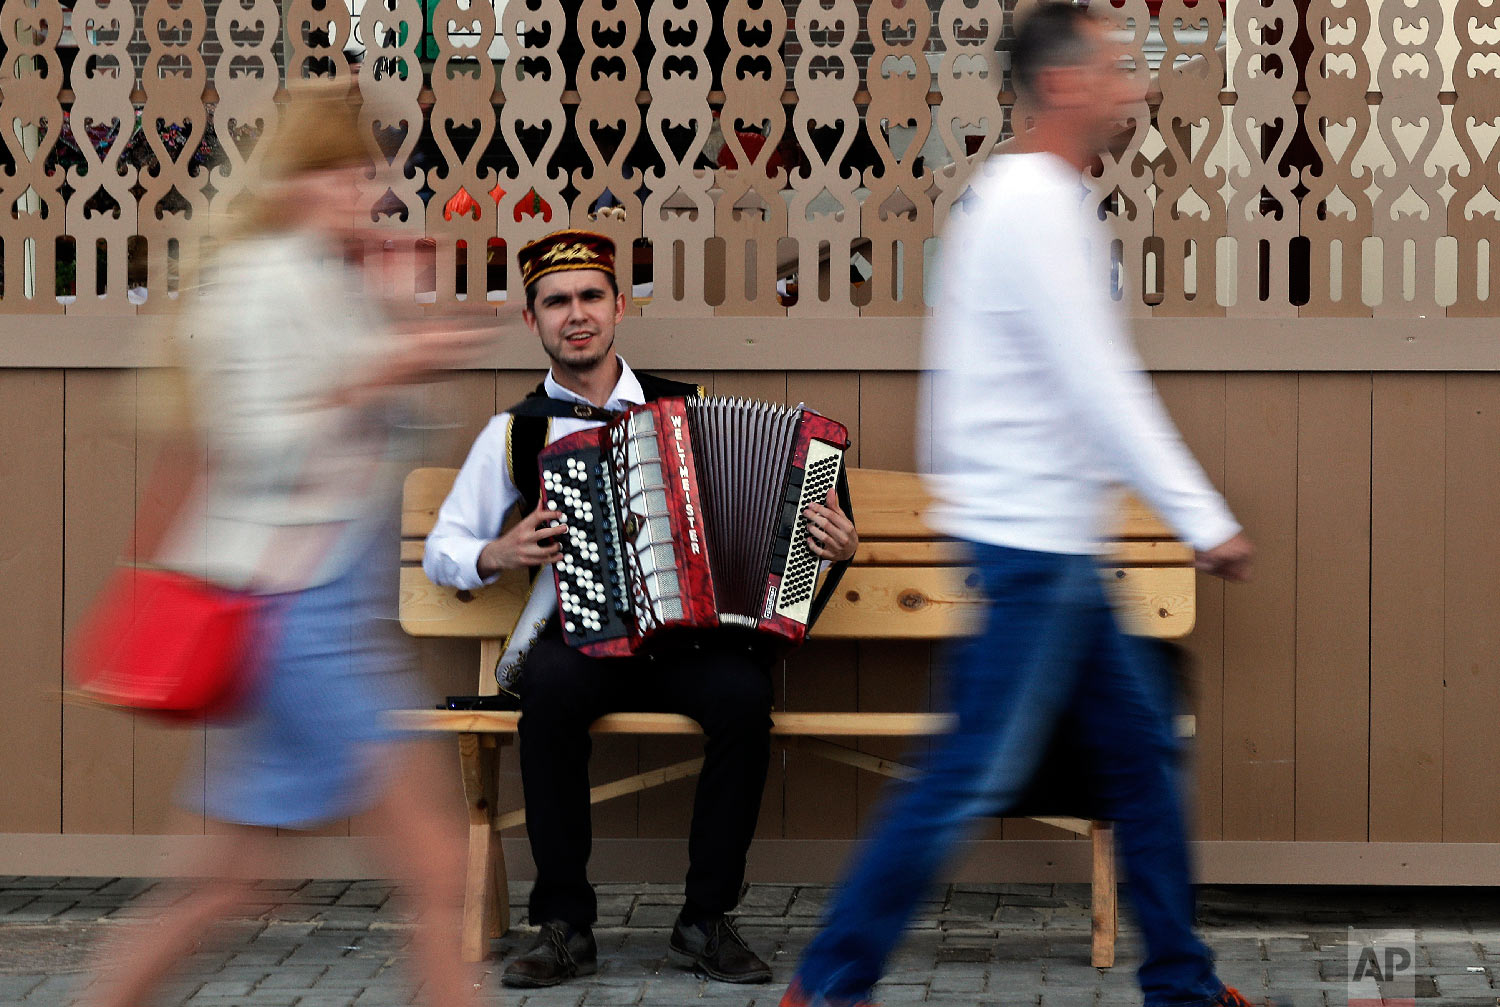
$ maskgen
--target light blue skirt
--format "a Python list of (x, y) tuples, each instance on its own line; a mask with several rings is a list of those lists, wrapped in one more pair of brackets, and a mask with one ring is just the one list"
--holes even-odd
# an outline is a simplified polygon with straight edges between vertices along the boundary
[[(203, 785), (203, 806), (210, 819), (239, 824), (305, 829), (367, 809), (384, 784), (390, 746), (401, 736), (388, 722), (388, 712), (420, 703), (410, 654), (395, 618), (399, 573), (393, 535), (378, 535), (334, 582), (269, 599), (255, 694), (240, 719), (209, 731)], [(195, 795), (183, 794), (185, 805), (196, 807)]]

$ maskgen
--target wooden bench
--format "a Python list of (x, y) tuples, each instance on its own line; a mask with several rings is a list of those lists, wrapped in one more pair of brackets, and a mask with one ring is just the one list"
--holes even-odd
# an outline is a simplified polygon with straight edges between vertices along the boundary
[[(983, 602), (975, 573), (963, 567), (959, 549), (930, 530), (921, 519), (928, 500), (918, 477), (907, 473), (852, 469), (848, 474), (861, 543), (858, 554), (814, 632), (818, 639), (875, 640), (937, 640), (963, 634)], [(485, 958), (489, 938), (502, 935), (510, 927), (505, 866), (498, 831), (525, 822), (524, 809), (501, 811), (497, 806), (498, 753), (516, 732), (518, 712), (423, 710), (400, 713), (404, 726), (457, 734), (470, 825), (462, 941), (464, 961)], [(493, 670), (528, 590), (527, 577), (519, 571), (476, 593), (433, 586), (421, 569), (423, 544), (457, 471), (452, 469), (422, 468), (410, 473), (404, 490), (400, 616), (403, 628), (414, 637), (472, 638), (479, 641), (479, 693), (497, 693)], [(1103, 571), (1128, 631), (1169, 639), (1188, 634), (1195, 618), (1195, 583), (1191, 551), (1139, 504), (1127, 501)], [(929, 736), (946, 731), (949, 721), (941, 714), (826, 711), (773, 713), (773, 735), (819, 756), (895, 778), (911, 774), (909, 767), (853, 748), (834, 739)], [(1111, 830), (1107, 823), (1058, 818), (1037, 819), (1092, 839), (1093, 965), (1112, 966), (1117, 928), (1116, 880)], [(696, 722), (673, 714), (621, 713), (603, 717), (591, 728), (595, 733), (637, 735), (699, 734)], [(701, 757), (593, 787), (591, 798), (596, 803), (697, 774)], [(1179, 718), (1179, 732), (1190, 733), (1192, 718)]]

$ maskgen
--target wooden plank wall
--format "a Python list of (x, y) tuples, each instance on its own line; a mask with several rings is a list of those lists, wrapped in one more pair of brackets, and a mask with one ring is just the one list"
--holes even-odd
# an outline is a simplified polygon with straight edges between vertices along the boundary
[[(1492, 459), (1500, 434), (1500, 374), (1179, 373), (1158, 375), (1158, 386), (1188, 442), (1258, 542), (1258, 577), (1250, 586), (1200, 583), (1198, 628), (1189, 640), (1195, 713), (1193, 814), (1198, 835), (1207, 840), (1498, 842), (1500, 838), (1500, 787), (1490, 769), (1500, 758), (1492, 711), (1500, 707), (1500, 480)], [(167, 730), (142, 720), (60, 704), (62, 639), (108, 571), (144, 498), (149, 449), (137, 431), (142, 379), (130, 371), (0, 370), (0, 675), (0, 833), (201, 833), (201, 766), (213, 753), (202, 731)], [(719, 392), (809, 404), (850, 423), (855, 464), (908, 469), (926, 457), (913, 416), (920, 377), (912, 373), (676, 371)], [(789, 708), (924, 709), (932, 703), (934, 654), (925, 644), (871, 647), (814, 642), (778, 672), (778, 699)], [(879, 780), (792, 752), (776, 754), (761, 816), (761, 837), (840, 840), (854, 835), (878, 798)], [(421, 462), (455, 465), (492, 412), (525, 394), (537, 376), (501, 371), (467, 373), (428, 392), (435, 417)], [(686, 781), (599, 807), (595, 832), (602, 837), (682, 837), (686, 832), (693, 783)], [(676, 762), (693, 754), (692, 741), (605, 739), (594, 760), (599, 777)], [(429, 640), (416, 651), (435, 697), (473, 689), (474, 647)], [(1057, 835), (1034, 823), (1004, 823), (994, 833), (1010, 839)], [(358, 818), (329, 828), (335, 836), (368, 832), (368, 823)], [(514, 759), (507, 759), (506, 800), (520, 802)], [(168, 818), (177, 793), (186, 794), (187, 814)], [(870, 742), (868, 750), (899, 756), (900, 746)]]

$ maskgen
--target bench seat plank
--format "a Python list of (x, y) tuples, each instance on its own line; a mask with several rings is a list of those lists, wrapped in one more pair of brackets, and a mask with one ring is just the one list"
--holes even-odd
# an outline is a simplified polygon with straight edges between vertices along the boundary
[[(849, 570), (812, 634), (819, 639), (881, 639), (936, 640), (970, 633), (973, 618), (984, 608), (978, 583), (964, 567), (857, 567)], [(529, 588), (524, 574), (508, 575), (481, 591), (467, 592), (432, 585), (419, 567), (401, 569), (400, 614), (402, 628), (414, 637), (502, 638), (508, 635)], [(1106, 585), (1115, 598), (1123, 628), (1134, 634), (1168, 638), (1184, 637), (1194, 626), (1194, 572), (1188, 567), (1113, 567), (1103, 569)]]
[[(861, 537), (903, 539), (943, 537), (926, 525), (924, 518), (931, 501), (920, 475), (886, 470), (850, 468), (848, 474), (851, 495), (855, 508), (855, 518)], [(1118, 507), (1111, 537), (1123, 539), (1173, 539), (1176, 535), (1138, 498), (1126, 493)]]
[[(862, 536), (858, 550), (852, 562), (852, 567), (895, 566), (963, 566), (969, 562), (968, 550), (962, 544), (948, 539), (905, 540), (867, 539)], [(1102, 558), (1103, 565), (1191, 565), (1194, 558), (1193, 548), (1175, 540), (1131, 540), (1110, 541)]]
[(1102, 570), (1119, 625), (1127, 634), (1173, 640), (1187, 636), (1194, 628), (1196, 617), (1196, 571), (1190, 567), (1113, 567)]
[(403, 567), (400, 572), (399, 607), (400, 622), (405, 632), (414, 637), (433, 637), (499, 639), (509, 635), (530, 591), (530, 582), (523, 571), (509, 571), (493, 584), (474, 592), (460, 591), (431, 584), (421, 567)]
[[(852, 565), (856, 567), (874, 566), (960, 566), (968, 562), (964, 546), (952, 541), (940, 539), (910, 540), (872, 540), (862, 538)], [(1194, 550), (1180, 542), (1169, 540), (1132, 539), (1111, 541), (1102, 561), (1107, 565), (1142, 566), (1192, 564)], [(401, 542), (401, 563), (421, 565), (424, 555), (424, 541), (418, 537)]]
[[(784, 736), (905, 737), (927, 736), (943, 733), (952, 728), (952, 717), (941, 713), (867, 712), (798, 712), (778, 711), (773, 714), (772, 734)], [(516, 731), (520, 715), (518, 711), (433, 710), (397, 710), (393, 715), (395, 724), (402, 729), (456, 733), (511, 733)], [(626, 712), (606, 715), (590, 725), (593, 733), (610, 734), (701, 735), (700, 726), (688, 716), (666, 713)], [(1176, 718), (1175, 730), (1182, 737), (1193, 737), (1196, 722), (1190, 714)]]
[[(922, 736), (942, 733), (950, 728), (950, 719), (939, 713), (791, 713), (778, 711), (773, 716), (772, 734), (869, 737), (880, 736)], [(464, 733), (508, 733), (516, 730), (520, 714), (516, 711), (457, 711), (435, 710), (398, 710), (394, 715), (396, 725), (404, 729)], [(605, 715), (590, 726), (593, 733), (617, 734), (700, 735), (702, 730), (695, 721), (683, 715), (664, 713), (628, 712)]]

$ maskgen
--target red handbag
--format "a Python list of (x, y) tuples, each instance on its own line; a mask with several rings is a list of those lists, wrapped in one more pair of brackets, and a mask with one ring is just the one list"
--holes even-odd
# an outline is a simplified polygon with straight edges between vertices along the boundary
[(233, 713), (249, 692), (253, 675), (252, 651), (262, 603), (250, 594), (227, 590), (181, 573), (138, 567), (117, 572), (77, 632), (75, 664), (79, 688), (84, 695), (99, 702), (182, 720), (221, 718)]
[[(177, 720), (221, 719), (233, 713), (250, 692), (255, 667), (254, 646), (262, 621), (263, 600), (250, 593), (226, 589), (180, 572), (134, 565), (117, 570), (73, 635), (72, 662), (75, 681), (85, 699)], [(136, 554), (149, 556), (202, 476), (201, 448), (191, 443), (167, 447), (153, 475), (155, 485), (166, 489), (173, 502), (154, 529), (139, 531)]]

